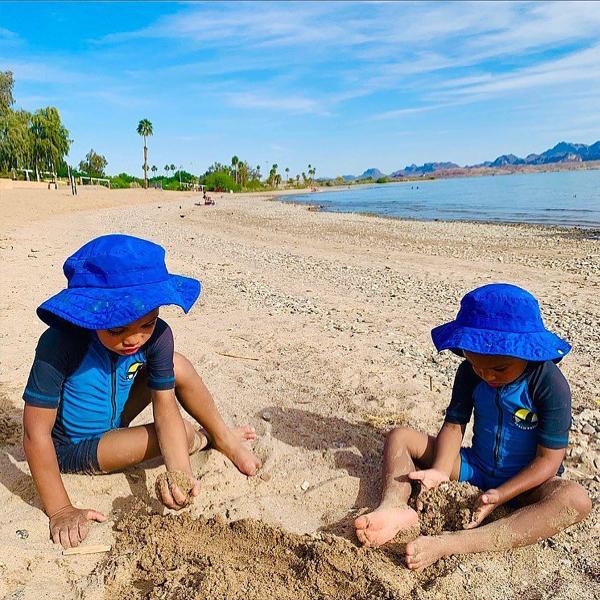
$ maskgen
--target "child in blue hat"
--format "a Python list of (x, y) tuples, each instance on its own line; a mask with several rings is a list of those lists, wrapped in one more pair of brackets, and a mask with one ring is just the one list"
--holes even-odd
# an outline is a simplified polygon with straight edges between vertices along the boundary
[[(411, 490), (411, 481), (419, 481), (421, 491), (434, 488), (448, 480), (466, 481), (481, 489), (471, 521), (464, 530), (439, 536), (421, 536), (406, 545), (406, 559), (408, 568), (420, 570), (446, 555), (510, 549), (538, 542), (585, 518), (591, 509), (591, 501), (585, 489), (576, 482), (560, 479), (571, 420), (571, 397), (568, 383), (556, 365), (570, 350), (569, 344), (544, 328), (537, 300), (527, 291), (509, 284), (492, 284), (475, 289), (464, 296), (456, 320), (432, 330), (432, 339), (438, 351), (449, 349), (464, 359), (458, 368), (445, 421), (436, 437), (405, 427), (394, 429), (385, 441), (382, 501), (375, 511), (355, 519), (357, 538), (366, 546), (379, 546), (389, 541), (401, 530), (418, 524), (418, 513), (407, 505)], [(496, 508), (507, 503), (519, 509), (504, 518), (479, 526)], [(474, 413), (472, 446), (461, 448), (465, 428)]]
[[(192, 495), (199, 495), (199, 482), (193, 478), (189, 455), (207, 445), (209, 440), (246, 475), (254, 475), (261, 463), (243, 442), (257, 437), (252, 427), (231, 429), (225, 425), (208, 390), (192, 365), (183, 355), (176, 353), (171, 329), (158, 315), (162, 305), (177, 304), (187, 313), (200, 294), (201, 286), (198, 280), (168, 273), (163, 248), (149, 241), (125, 235), (106, 235), (90, 241), (63, 264), (69, 286), (38, 307), (37, 314), (49, 327), (41, 336), (24, 394), (24, 448), (31, 472), (49, 520), (52, 540), (66, 548), (77, 545), (86, 537), (90, 521), (103, 521), (107, 518), (97, 511), (72, 506), (59, 473), (106, 473), (121, 470), (162, 454), (167, 470), (185, 472), (194, 482)], [(180, 509), (188, 500), (177, 486), (169, 481), (161, 489), (162, 502), (169, 508)], [(153, 409), (154, 423), (129, 428), (131, 421), (150, 403)], [(177, 401), (204, 429), (197, 432), (180, 414)]]

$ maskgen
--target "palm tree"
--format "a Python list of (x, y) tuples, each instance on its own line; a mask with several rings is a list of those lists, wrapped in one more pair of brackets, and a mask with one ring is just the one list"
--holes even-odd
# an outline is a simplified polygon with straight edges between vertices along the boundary
[(287, 167), (285, 168), (286, 176), (286, 183), (288, 182), (289, 178), (289, 171), (290, 171), (289, 167)]
[(137, 133), (144, 138), (144, 186), (147, 190), (148, 185), (147, 170), (148, 170), (147, 159), (147, 137), (154, 135), (153, 134), (153, 127), (151, 122), (147, 119), (142, 119), (139, 123), (137, 129)]
[(237, 185), (238, 182), (237, 179), (237, 171), (239, 162), (239, 158), (235, 155), (234, 155), (231, 160), (232, 167), (234, 172), (234, 179)]
[(260, 168), (260, 164), (256, 166), (256, 169), (257, 175), (259, 182), (261, 179)]
[(151, 168), (152, 173), (153, 171), (153, 177), (157, 176), (156, 175), (156, 172), (158, 169), (156, 165), (154, 165)]
[(167, 163), (164, 167), (164, 170), (166, 174), (166, 175), (168, 179), (168, 173), (170, 169), (170, 167)]
[(177, 166), (176, 168), (175, 164), (171, 163), (170, 168), (171, 172), (174, 174), (175, 170), (176, 172)]

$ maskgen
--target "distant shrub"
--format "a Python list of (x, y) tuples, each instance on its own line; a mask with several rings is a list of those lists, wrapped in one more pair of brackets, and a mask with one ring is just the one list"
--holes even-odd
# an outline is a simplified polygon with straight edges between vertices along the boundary
[(215, 171), (204, 176), (201, 181), (209, 191), (227, 191), (231, 190), (236, 191), (240, 191), (240, 187), (227, 172), (221, 171)]
[(390, 180), (386, 177), (385, 176), (378, 178), (376, 181), (377, 184), (382, 184), (390, 182), (388, 181)]

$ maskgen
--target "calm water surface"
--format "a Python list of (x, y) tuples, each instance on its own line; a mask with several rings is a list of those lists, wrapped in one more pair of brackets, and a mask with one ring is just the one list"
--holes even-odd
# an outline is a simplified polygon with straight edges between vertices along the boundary
[(346, 190), (288, 196), (286, 200), (321, 205), (324, 210), (338, 212), (366, 212), (380, 215), (423, 220), (454, 220), (526, 223), (567, 226), (600, 227), (600, 170), (541, 173), (449, 179), (378, 185), (356, 186)]

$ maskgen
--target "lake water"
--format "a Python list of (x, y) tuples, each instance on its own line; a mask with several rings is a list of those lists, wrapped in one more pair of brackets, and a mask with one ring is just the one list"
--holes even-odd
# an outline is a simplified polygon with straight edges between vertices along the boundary
[(378, 185), (362, 185), (336, 191), (287, 196), (284, 200), (321, 205), (326, 211), (371, 213), (379, 215), (424, 220), (452, 220), (530, 223), (565, 226), (600, 227), (600, 170), (572, 171), (429, 180)]

